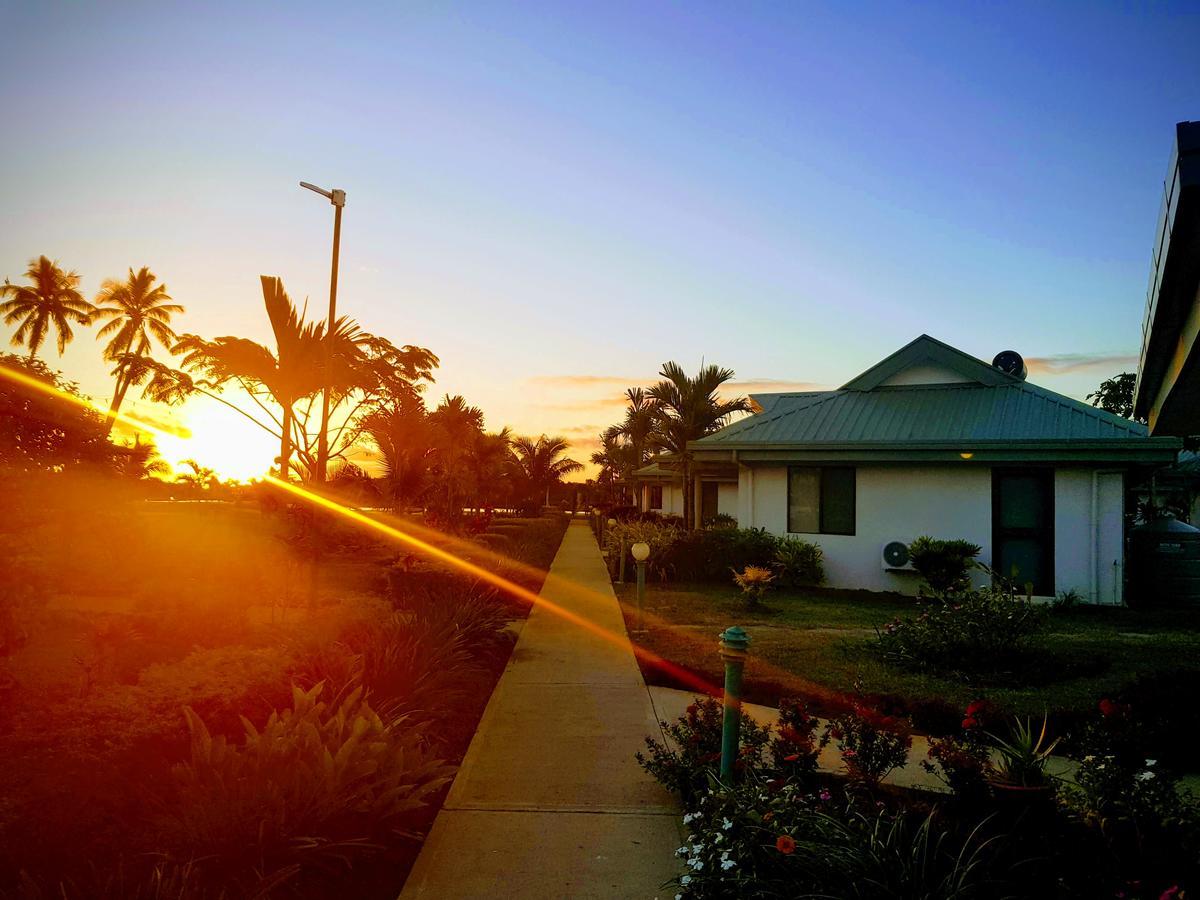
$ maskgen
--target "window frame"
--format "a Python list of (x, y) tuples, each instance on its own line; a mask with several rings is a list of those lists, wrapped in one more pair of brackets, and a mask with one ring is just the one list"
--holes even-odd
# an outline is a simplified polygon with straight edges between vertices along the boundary
[[(788, 465), (786, 469), (786, 489), (785, 526), (787, 534), (813, 534), (855, 536), (857, 531), (857, 466), (841, 465)], [(792, 471), (798, 469), (818, 470), (817, 525), (818, 531), (792, 531), (791, 511), (792, 505)], [(827, 472), (830, 470), (849, 471), (851, 475), (850, 482), (850, 530), (830, 530), (827, 525), (826, 510)]]

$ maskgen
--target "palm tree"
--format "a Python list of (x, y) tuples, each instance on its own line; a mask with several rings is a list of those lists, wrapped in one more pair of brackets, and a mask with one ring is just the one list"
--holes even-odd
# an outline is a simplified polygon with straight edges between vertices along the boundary
[(179, 340), (169, 325), (172, 316), (184, 312), (184, 306), (172, 303), (165, 284), (155, 284), (157, 277), (144, 265), (136, 274), (130, 267), (126, 281), (109, 279), (104, 282), (96, 299), (97, 306), (93, 314), (93, 320), (109, 320), (97, 333), (97, 339), (111, 338), (103, 350), (104, 359), (117, 364), (114, 371), (116, 385), (106, 425), (110, 430), (133, 379), (130, 374), (138, 358), (148, 356), (153, 339), (168, 349)]
[(561, 482), (565, 476), (581, 469), (583, 465), (572, 459), (562, 457), (570, 445), (564, 437), (542, 435), (535, 439), (531, 437), (518, 437), (513, 440), (513, 467), (521, 489), (518, 495), (528, 510), (534, 507), (544, 498), (549, 502), (549, 491), (552, 486)]
[(688, 444), (720, 429), (733, 413), (750, 411), (748, 400), (742, 396), (728, 401), (717, 398), (717, 389), (734, 377), (734, 371), (711, 365), (703, 367), (695, 377), (689, 377), (678, 363), (668, 361), (659, 372), (663, 379), (648, 390), (648, 396), (657, 406), (656, 424), (651, 440), (654, 445), (675, 455), (678, 460), (683, 479), (685, 528), (694, 528), (694, 477), (692, 463), (693, 455)]
[(501, 431), (493, 433), (480, 433), (476, 438), (469, 453), (468, 462), (474, 489), (474, 504), (479, 510), (494, 507), (498, 498), (502, 497), (501, 488), (506, 487), (504, 480), (506, 465), (511, 453), (512, 437), (509, 427), (505, 427)]
[(0, 297), (10, 297), (0, 304), (0, 311), (7, 325), (21, 323), (12, 337), (13, 346), (26, 345), (29, 350), (28, 359), (34, 359), (50, 328), (55, 328), (57, 349), (60, 356), (74, 336), (70, 323), (89, 325), (96, 308), (85, 300), (79, 290), (80, 276), (74, 271), (64, 272), (57, 263), (43, 255), (31, 261), (25, 274), (30, 285), (13, 285), (6, 279), (0, 287)]
[(640, 388), (628, 388), (625, 393), (627, 404), (625, 418), (619, 427), (620, 432), (628, 444), (631, 458), (628, 472), (622, 473), (634, 496), (633, 501), (637, 504), (637, 492), (636, 471), (646, 464), (649, 453), (650, 442), (658, 415), (657, 405), (649, 395)]
[(362, 432), (378, 449), (381, 455), (382, 481), (383, 490), (394, 512), (400, 513), (419, 500), (428, 488), (437, 447), (436, 431), (420, 395), (414, 391), (397, 397), (389, 404), (373, 410), (362, 418)]
[[(313, 395), (322, 387), (321, 368), (324, 358), (324, 326), (306, 323), (288, 296), (279, 277), (261, 276), (265, 304), (275, 337), (276, 351), (248, 339), (235, 337), (219, 337), (209, 342), (194, 335), (184, 335), (172, 349), (172, 353), (183, 353), (182, 366), (185, 370), (203, 372), (209, 386), (218, 388), (231, 381), (239, 382), (271, 419), (277, 429), (258, 423), (280, 439), (280, 479), (287, 481), (293, 450), (293, 420), (295, 404), (302, 398)], [(281, 416), (278, 420), (259, 398), (266, 393), (281, 407)]]
[(605, 487), (607, 497), (611, 499), (612, 491), (618, 479), (622, 476), (628, 454), (628, 448), (622, 445), (623, 434), (619, 425), (612, 425), (600, 434), (600, 449), (591, 453), (590, 461), (598, 467), (597, 482)]

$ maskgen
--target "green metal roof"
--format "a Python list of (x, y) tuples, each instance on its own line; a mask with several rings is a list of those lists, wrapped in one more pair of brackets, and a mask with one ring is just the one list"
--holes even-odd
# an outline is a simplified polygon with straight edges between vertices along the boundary
[[(697, 450), (792, 450), (878, 448), (905, 450), (1036, 447), (1078, 450), (1145, 450), (1161, 454), (1179, 447), (1178, 441), (1147, 438), (1147, 427), (1008, 375), (962, 352), (923, 335), (839, 390), (754, 396), (761, 412), (738, 421), (690, 445)], [(895, 386), (882, 384), (890, 375), (927, 361), (951, 367), (972, 381)]]

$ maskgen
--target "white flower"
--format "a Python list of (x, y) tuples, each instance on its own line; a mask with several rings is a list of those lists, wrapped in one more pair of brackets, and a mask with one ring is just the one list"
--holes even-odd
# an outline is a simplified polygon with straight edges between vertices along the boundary
[(736, 866), (736, 861), (729, 859), (723, 859), (721, 863), (721, 869), (724, 871), (728, 871)]
[(1157, 760), (1153, 759), (1147, 759), (1145, 762), (1146, 766), (1149, 767), (1156, 765)]
[(717, 833), (714, 837), (714, 843), (718, 843), (722, 841), (724, 836), (720, 833)]
[(704, 861), (699, 858), (695, 858), (689, 861), (688, 865), (695, 870), (698, 871), (704, 868)]
[(1134, 776), (1140, 781), (1147, 781), (1155, 777), (1155, 772), (1148, 770), (1146, 770)]
[(722, 822), (722, 826), (723, 830), (728, 830), (733, 827), (733, 822), (727, 818), (723, 818)]
[(681, 894), (676, 894), (674, 900), (683, 900), (683, 895)]
[[(1088, 755), (1083, 758), (1082, 762), (1087, 763), (1093, 762), (1095, 758), (1094, 755)], [(686, 815), (684, 819), (685, 823), (689, 821)]]
[(696, 812), (684, 814), (683, 821), (684, 824), (689, 824), (700, 817), (700, 813)]
[(679, 848), (675, 853), (676, 856), (682, 858), (690, 853), (690, 849), (686, 846)]
[(687, 875), (683, 875), (680, 880), (682, 885), (687, 885), (692, 881), (691, 876)]

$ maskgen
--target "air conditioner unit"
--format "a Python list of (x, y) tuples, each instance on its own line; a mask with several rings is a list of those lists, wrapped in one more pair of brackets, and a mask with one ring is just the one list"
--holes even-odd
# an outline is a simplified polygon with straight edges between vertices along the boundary
[(883, 570), (891, 572), (915, 572), (908, 551), (908, 547), (905, 542), (896, 540), (888, 542), (883, 546), (881, 555)]

